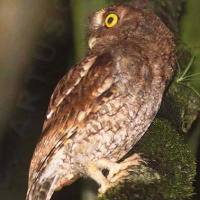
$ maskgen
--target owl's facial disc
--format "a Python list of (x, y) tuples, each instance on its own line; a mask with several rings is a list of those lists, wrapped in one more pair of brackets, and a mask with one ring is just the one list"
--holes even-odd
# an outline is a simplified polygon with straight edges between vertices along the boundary
[[(95, 16), (93, 23), (99, 28), (99, 27), (103, 27), (107, 29), (110, 29), (115, 26), (118, 22), (119, 18), (117, 14), (113, 13), (109, 13), (106, 15), (105, 15), (105, 11), (104, 9), (102, 13), (102, 11), (97, 13)], [(88, 41), (88, 45), (91, 50), (95, 45), (97, 42), (97, 37), (93, 36), (91, 36)], [(104, 14), (105, 16), (103, 17)], [(101, 21), (100, 19), (101, 17)]]
[[(88, 45), (90, 49), (102, 50), (103, 49), (105, 50), (115, 45), (115, 43), (125, 38), (125, 37), (128, 33), (128, 29), (126, 33), (126, 34), (122, 33), (121, 35), (122, 30), (124, 30), (124, 26), (125, 26), (127, 30), (130, 26), (131, 32), (133, 28), (133, 24), (130, 25), (129, 21), (130, 9), (123, 9), (128, 6), (110, 6), (112, 7), (102, 9), (94, 14), (90, 19), (90, 35), (88, 41)], [(129, 22), (129, 25), (125, 25), (128, 24)]]

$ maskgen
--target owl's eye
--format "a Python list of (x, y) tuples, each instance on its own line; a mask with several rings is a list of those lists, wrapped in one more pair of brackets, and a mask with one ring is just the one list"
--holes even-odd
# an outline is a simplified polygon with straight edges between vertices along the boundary
[(107, 15), (107, 16), (105, 20), (105, 23), (106, 27), (110, 28), (116, 25), (118, 21), (118, 16), (115, 14), (111, 14)]

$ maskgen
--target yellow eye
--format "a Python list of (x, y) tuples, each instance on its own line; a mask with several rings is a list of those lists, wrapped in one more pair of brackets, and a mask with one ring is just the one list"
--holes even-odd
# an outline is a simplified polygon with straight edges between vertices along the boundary
[(106, 17), (105, 22), (106, 27), (110, 28), (116, 25), (118, 21), (118, 16), (115, 14), (110, 14)]

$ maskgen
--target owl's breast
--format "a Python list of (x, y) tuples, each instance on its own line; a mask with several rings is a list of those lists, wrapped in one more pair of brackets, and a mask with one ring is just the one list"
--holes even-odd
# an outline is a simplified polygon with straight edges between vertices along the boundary
[(151, 91), (147, 92), (143, 91), (142, 88), (137, 85), (133, 86), (132, 84), (127, 85), (123, 82), (125, 80), (130, 82), (126, 76), (125, 79), (118, 81), (115, 85), (115, 89), (117, 92), (105, 103), (101, 107), (96, 113), (91, 114), (85, 126), (81, 131), (81, 133), (75, 136), (71, 145), (68, 150), (73, 158), (74, 166), (85, 166), (88, 162), (92, 161), (96, 161), (102, 158), (106, 158), (113, 161), (116, 161), (123, 157), (130, 149), (142, 136), (146, 131), (148, 127), (153, 119), (158, 109), (160, 104), (160, 100), (155, 96), (151, 95)]

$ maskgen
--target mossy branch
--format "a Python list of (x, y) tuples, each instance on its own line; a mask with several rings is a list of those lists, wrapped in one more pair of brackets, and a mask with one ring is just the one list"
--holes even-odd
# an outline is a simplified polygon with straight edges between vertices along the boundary
[(149, 161), (148, 161), (146, 167), (145, 165), (139, 166), (134, 167), (131, 176), (122, 184), (110, 189), (104, 196), (99, 199), (103, 200), (150, 200), (171, 200), (176, 199), (180, 200), (185, 199), (193, 194), (193, 190), (192, 183), (194, 179), (195, 171), (195, 161), (191, 153), (188, 149), (186, 145), (182, 136), (172, 127), (171, 123), (164, 119), (158, 119), (157, 117), (154, 121), (149, 130), (141, 140), (134, 148), (130, 153), (137, 152), (143, 153)]

